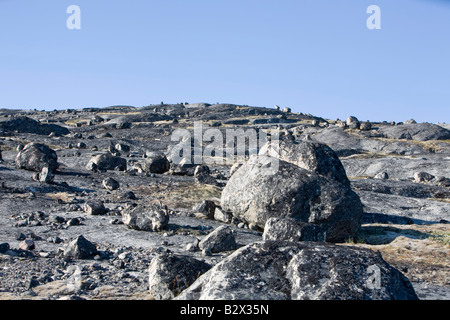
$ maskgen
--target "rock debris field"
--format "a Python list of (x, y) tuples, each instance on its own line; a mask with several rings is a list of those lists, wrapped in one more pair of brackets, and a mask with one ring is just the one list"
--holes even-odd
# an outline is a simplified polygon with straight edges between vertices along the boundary
[(245, 300), (381, 300), (450, 299), (450, 293), (450, 133), (448, 124), (418, 123), (412, 119), (402, 123), (361, 121), (352, 116), (342, 120), (291, 112), (290, 108), (251, 107), (244, 105), (195, 103), (161, 104), (138, 108), (126, 106), (48, 111), (0, 109), (0, 300), (34, 299), (39, 300)]

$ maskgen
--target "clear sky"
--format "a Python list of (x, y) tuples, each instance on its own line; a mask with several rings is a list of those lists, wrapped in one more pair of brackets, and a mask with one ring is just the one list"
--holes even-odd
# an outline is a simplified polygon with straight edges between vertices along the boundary
[[(450, 1), (446, 0), (133, 0), (126, 1), (98, 0), (0, 0), (0, 107), (45, 110), (123, 105), (142, 106), (156, 103), (199, 102), (244, 104), (263, 107), (288, 106), (295, 112), (309, 113), (331, 119), (355, 116), (362, 120), (383, 121), (404, 121), (414, 117), (417, 121), (450, 122)], [(79, 5), (81, 12), (81, 30), (69, 30), (66, 25), (68, 5)], [(369, 16), (366, 12), (369, 5), (378, 5), (381, 10), (381, 30), (369, 30), (365, 24)]]

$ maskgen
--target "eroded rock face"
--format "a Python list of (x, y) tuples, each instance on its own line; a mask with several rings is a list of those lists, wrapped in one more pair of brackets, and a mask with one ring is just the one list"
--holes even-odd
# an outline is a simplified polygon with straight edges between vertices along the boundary
[(323, 241), (325, 236), (325, 235), (317, 225), (311, 224), (293, 219), (285, 218), (271, 218), (268, 219), (264, 228), (263, 240), (284, 241)]
[(37, 143), (30, 143), (25, 146), (17, 155), (15, 159), (16, 168), (23, 169), (37, 172), (41, 172), (44, 167), (47, 167), (50, 171), (54, 172), (58, 167), (57, 157), (56, 152), (47, 146), (43, 144)]
[(230, 178), (222, 193), (221, 200), (222, 209), (232, 212), (233, 216), (248, 223), (252, 223), (263, 229), (266, 222), (271, 217), (291, 218), (301, 221), (319, 225), (326, 234), (326, 241), (335, 242), (342, 241), (353, 234), (359, 229), (363, 213), (362, 205), (357, 195), (349, 188), (340, 183), (294, 165), (279, 159), (279, 167), (276, 174), (268, 175), (264, 174), (262, 169), (275, 160), (271, 157), (261, 156), (254, 156)]
[(413, 300), (417, 299), (414, 289), (406, 277), (388, 264), (376, 253), (367, 249), (313, 242), (290, 242), (267, 241), (253, 243), (238, 250), (213, 267), (176, 298), (178, 300), (281, 300), (289, 299), (300, 300), (329, 300), (333, 299), (346, 300)]
[(29, 133), (41, 135), (48, 135), (53, 133), (57, 136), (66, 135), (71, 132), (66, 128), (55, 124), (45, 124), (25, 116), (21, 116), (10, 120), (0, 122), (0, 128), (8, 131), (12, 131), (20, 133)]
[(433, 140), (445, 140), (450, 139), (450, 131), (440, 126), (434, 124), (428, 123), (412, 123), (408, 124), (401, 125), (395, 126), (391, 126), (378, 129), (386, 138), (395, 139), (401, 139), (422, 141)]
[(148, 206), (140, 206), (122, 211), (122, 222), (130, 228), (141, 231), (160, 231), (168, 224), (169, 220), (169, 216), (164, 208), (157, 205), (152, 205)]

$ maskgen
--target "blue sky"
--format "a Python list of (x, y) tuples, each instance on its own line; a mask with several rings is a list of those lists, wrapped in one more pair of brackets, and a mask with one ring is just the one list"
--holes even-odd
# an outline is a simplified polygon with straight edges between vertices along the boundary
[[(355, 116), (362, 120), (383, 121), (404, 121), (414, 117), (417, 121), (450, 122), (450, 1), (444, 0), (216, 0), (134, 0), (126, 1), (86, 0), (0, 0), (0, 107), (45, 110), (123, 105), (141, 106), (163, 102), (169, 103), (186, 102), (232, 103), (266, 107), (289, 106), (296, 112), (309, 113), (331, 119)], [(81, 8), (81, 30), (70, 30), (66, 27), (67, 7), (74, 4)], [(381, 30), (369, 30), (366, 26), (368, 5), (378, 5), (381, 10)]]

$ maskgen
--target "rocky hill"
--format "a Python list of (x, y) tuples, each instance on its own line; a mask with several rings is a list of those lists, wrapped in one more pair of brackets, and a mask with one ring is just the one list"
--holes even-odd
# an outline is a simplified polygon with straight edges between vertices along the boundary
[(184, 103), (153, 105), (140, 108), (124, 106), (53, 111), (0, 110), (1, 161), (0, 166), (0, 299), (288, 299), (449, 299), (450, 207), (450, 132), (445, 124), (375, 122), (361, 122), (350, 116), (346, 121), (326, 119), (308, 114), (294, 113), (288, 108), (267, 108), (228, 104)]

